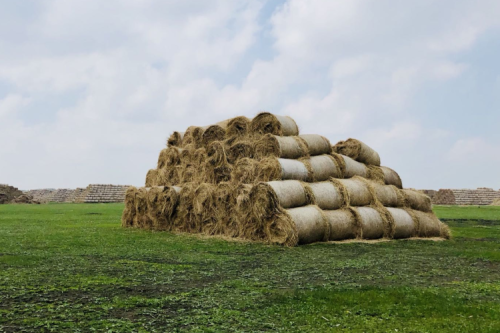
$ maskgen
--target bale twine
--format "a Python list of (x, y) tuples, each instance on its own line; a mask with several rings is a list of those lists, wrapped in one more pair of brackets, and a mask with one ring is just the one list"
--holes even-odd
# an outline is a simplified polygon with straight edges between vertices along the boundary
[(201, 183), (196, 189), (194, 193), (193, 204), (193, 212), (195, 216), (195, 228), (191, 231), (198, 232), (202, 232), (209, 235), (214, 234), (217, 222), (216, 201), (215, 194), (216, 196), (217, 185), (206, 183)]
[(258, 134), (272, 134), (280, 136), (296, 136), (300, 133), (297, 125), (293, 119), (287, 116), (274, 115), (268, 112), (262, 112), (257, 115), (251, 122), (251, 131)]
[(350, 209), (340, 209), (338, 210), (324, 210), (323, 213), (329, 226), (330, 233), (329, 240), (334, 241), (356, 238), (359, 232), (359, 227), (357, 223), (356, 217)]
[(137, 191), (138, 191), (136, 187), (132, 186), (126, 189), (124, 202), (125, 204), (124, 212), (123, 210), (121, 221), (122, 223), (122, 227), (132, 227), (134, 224), (134, 220), (136, 213), (135, 203), (136, 199)]
[(170, 147), (182, 147), (183, 143), (184, 132), (180, 132), (174, 131), (168, 139), (167, 142), (167, 146)]
[(343, 159), (342, 155), (338, 154), (332, 152), (331, 155), (334, 159), (336, 161), (341, 173), (341, 177), (338, 178), (345, 178), (344, 173), (345, 175), (346, 166), (344, 158)]
[(299, 135), (299, 139), (300, 138), (306, 143), (308, 150), (309, 155), (313, 156), (327, 154), (331, 154), (332, 148), (330, 141), (326, 138), (320, 135), (312, 134), (306, 134), (304, 135)]
[(417, 235), (417, 227), (412, 217), (408, 212), (403, 209), (389, 207), (387, 209), (392, 218), (394, 222), (394, 231), (393, 238), (397, 239), (413, 237)]
[(310, 196), (301, 182), (296, 180), (287, 180), (283, 181), (273, 181), (261, 183), (253, 187), (250, 196), (253, 208), (253, 216), (259, 220), (264, 220), (272, 218), (275, 215), (279, 214), (281, 208), (291, 208), (304, 206), (310, 203), (311, 198)]
[(243, 158), (253, 158), (254, 154), (254, 148), (251, 142), (240, 141), (240, 142), (233, 143), (228, 150), (227, 155), (227, 156), (229, 163), (234, 164), (239, 160)]
[(310, 169), (303, 161), (294, 160), (277, 158), (271, 157), (273, 158), (266, 158), (260, 161), (258, 165), (257, 178), (261, 181), (284, 180), (290, 179), (295, 180), (308, 181), (312, 179), (312, 173)]
[(394, 171), (394, 170), (384, 166), (381, 167), (381, 168), (384, 174), (384, 181), (386, 185), (393, 185), (400, 189), (404, 188), (403, 187), (401, 179), (397, 172)]
[(364, 143), (356, 139), (350, 138), (347, 140), (338, 142), (333, 148), (334, 151), (340, 154), (348, 156), (355, 160), (365, 164), (370, 165), (380, 166), (380, 158), (378, 153), (374, 150)]
[(152, 228), (152, 221), (148, 214), (148, 207), (147, 200), (148, 192), (150, 188), (146, 188), (142, 187), (144, 188), (139, 188), (136, 194), (135, 206), (136, 214), (134, 218), (134, 224), (133, 222), (134, 227), (148, 229)]
[(259, 162), (253, 159), (249, 158), (243, 158), (238, 160), (234, 166), (232, 170), (231, 177), (232, 182), (236, 184), (247, 183), (254, 183), (257, 178), (258, 164)]
[(327, 180), (331, 178), (342, 178), (342, 173), (341, 169), (335, 159), (330, 155), (319, 155), (317, 156), (313, 156), (308, 159), (311, 169), (314, 182), (318, 182)]
[(311, 197), (311, 201), (315, 204), (320, 208), (324, 210), (335, 210), (345, 206), (346, 204), (345, 197), (341, 190), (331, 182), (327, 181), (328, 182), (321, 182), (308, 184), (308, 188), (310, 189)]
[(251, 120), (246, 117), (242, 116), (240, 116), (229, 120), (229, 121), (226, 128), (226, 136), (230, 138), (234, 137), (241, 138), (245, 136), (249, 133), (249, 131)]
[(355, 215), (360, 227), (360, 232), (358, 237), (365, 239), (374, 239), (383, 238), (385, 231), (385, 225), (384, 220), (380, 213), (376, 209), (369, 207), (357, 207), (351, 209)]
[(343, 155), (340, 155), (343, 160), (343, 164), (345, 165), (344, 172), (343, 174), (344, 178), (351, 178), (355, 176), (359, 176), (365, 178), (367, 178), (368, 172), (367, 166), (362, 163), (356, 161), (347, 156)]
[(331, 179), (331, 182), (336, 186), (339, 191), (344, 197), (343, 201), (348, 203), (348, 205), (353, 206), (368, 206), (374, 204), (375, 199), (367, 184), (360, 177), (356, 177), (352, 179)]
[(268, 157), (274, 157), (292, 159), (297, 159), (308, 155), (308, 151), (307, 146), (304, 140), (297, 136), (287, 136), (283, 137), (270, 134), (266, 134), (255, 143), (255, 157), (258, 159), (262, 159)]
[(157, 185), (158, 171), (157, 169), (150, 169), (147, 174), (146, 176), (145, 185), (147, 187), (155, 186)]
[(414, 216), (418, 221), (418, 237), (441, 237), (443, 227), (441, 226), (441, 222), (433, 213), (429, 213), (423, 212), (416, 210), (412, 210)]
[(330, 236), (330, 231), (329, 229), (330, 225), (327, 221), (323, 212), (319, 207), (310, 204), (309, 206), (287, 209), (286, 212), (290, 217), (294, 224), (297, 231), (298, 239), (298, 244), (307, 244), (320, 241), (327, 241)]
[(409, 189), (404, 189), (400, 191), (403, 193), (405, 200), (407, 206), (412, 209), (424, 212), (432, 212), (432, 206), (430, 197), (421, 192)]
[(212, 125), (205, 128), (204, 129), (201, 140), (204, 147), (206, 147), (210, 144), (215, 141), (222, 141), (225, 139), (226, 133), (225, 127), (223, 127), (219, 125)]

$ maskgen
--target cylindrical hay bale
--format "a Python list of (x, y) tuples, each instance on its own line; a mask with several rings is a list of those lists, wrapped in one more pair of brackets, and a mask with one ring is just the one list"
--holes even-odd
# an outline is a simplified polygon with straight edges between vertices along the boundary
[(267, 134), (255, 143), (255, 157), (259, 159), (267, 157), (275, 157), (291, 159), (297, 159), (308, 155), (307, 146), (303, 140), (296, 136), (291, 136), (283, 137), (270, 134)]
[(122, 220), (122, 227), (132, 227), (134, 223), (134, 219), (136, 214), (135, 202), (136, 200), (137, 188), (132, 186), (127, 189), (125, 193), (125, 200), (124, 198), (125, 207), (123, 212), (121, 222)]
[(228, 156), (228, 161), (232, 164), (236, 163), (239, 160), (243, 158), (252, 158), (254, 154), (254, 149), (253, 145), (249, 142), (248, 142), (240, 141), (242, 142), (237, 142), (231, 145), (232, 146), (228, 149), (227, 158)]
[(243, 158), (238, 160), (234, 166), (231, 175), (231, 179), (233, 182), (238, 184), (253, 183), (257, 180), (257, 168), (259, 162), (253, 159), (249, 158)]
[(350, 138), (349, 140), (343, 141), (338, 142), (333, 148), (337, 153), (348, 156), (355, 160), (365, 164), (371, 165), (380, 166), (380, 158), (378, 153), (367, 145), (359, 140)]
[(299, 133), (298, 127), (294, 120), (288, 116), (274, 115), (270, 113), (266, 112), (262, 112), (257, 115), (251, 122), (251, 131), (257, 133), (262, 134), (266, 134), (268, 133), (281, 136), (297, 136)]
[(323, 212), (327, 222), (329, 225), (330, 233), (329, 240), (334, 241), (357, 238), (356, 237), (358, 233), (358, 228), (357, 224), (356, 217), (351, 210), (347, 209), (342, 209), (338, 210), (324, 210)]
[(380, 213), (376, 209), (368, 207), (359, 207), (351, 209), (355, 213), (361, 229), (361, 238), (366, 239), (374, 239), (383, 238), (385, 230), (385, 225), (384, 220)]
[(170, 147), (182, 147), (183, 143), (184, 132), (180, 132), (174, 131), (168, 139), (167, 142), (167, 146)]
[(148, 214), (153, 223), (152, 228), (159, 230), (169, 230), (171, 226), (172, 220), (178, 201), (178, 195), (180, 188), (164, 186), (151, 187), (147, 194)]
[(193, 232), (197, 226), (196, 217), (194, 213), (193, 204), (197, 185), (193, 183), (189, 183), (184, 185), (178, 194), (178, 206), (172, 226), (172, 230), (184, 232)]
[(158, 163), (158, 169), (162, 168), (166, 166), (170, 167), (172, 166), (176, 166), (180, 164), (184, 149), (179, 148), (175, 147), (170, 147), (168, 148), (163, 150), (162, 152), (164, 152), (163, 161), (160, 168), (160, 159)]
[(185, 145), (183, 149), (178, 150), (178, 151), (180, 154), (180, 164), (186, 165), (190, 164), (194, 153), (196, 150), (196, 148), (194, 144), (187, 144), (189, 145)]
[(227, 155), (224, 146), (223, 142), (219, 141), (214, 141), (216, 142), (212, 142), (207, 148), (207, 150), (208, 162), (214, 167), (221, 167), (227, 165), (228, 163)]
[(279, 244), (287, 246), (296, 246), (298, 242), (298, 234), (297, 229), (295, 224), (292, 220), (289, 214), (283, 211), (271, 220), (267, 221), (264, 227), (265, 239), (268, 243), (275, 244)]
[(240, 184), (236, 187), (235, 192), (236, 202), (235, 215), (238, 225), (237, 236), (244, 236), (248, 224), (251, 223), (252, 217), (252, 203), (250, 199), (250, 194), (253, 186), (249, 184)]
[(332, 177), (335, 178), (341, 178), (342, 174), (341, 170), (335, 160), (331, 155), (321, 155), (317, 156), (313, 156), (308, 160), (312, 169), (313, 179), (314, 182), (325, 181)]
[(384, 180), (386, 185), (393, 185), (400, 189), (404, 188), (403, 187), (402, 181), (397, 172), (390, 168), (383, 166), (381, 168), (384, 174)]
[(285, 159), (277, 158), (267, 158), (260, 161), (258, 167), (258, 179), (261, 181), (284, 180), (290, 179), (295, 180), (308, 181), (312, 179), (312, 173), (305, 164), (304, 162), (296, 160)]
[(147, 199), (149, 188), (139, 188), (136, 194), (135, 206), (136, 214), (134, 220), (134, 227), (149, 229), (152, 225), (152, 221), (148, 214), (148, 210)]
[(367, 178), (373, 181), (381, 184), (385, 184), (385, 177), (381, 167), (372, 165), (368, 165), (367, 168), (368, 169), (367, 174)]
[(310, 202), (310, 197), (301, 182), (296, 180), (286, 180), (284, 181), (273, 181), (257, 184), (252, 190), (250, 197), (253, 207), (253, 213), (256, 218), (262, 220), (268, 219), (275, 215), (279, 214), (280, 208), (291, 208), (305, 206)]
[(418, 237), (441, 237), (441, 221), (432, 213), (427, 213), (416, 210), (412, 211), (418, 222)]
[(398, 189), (394, 186), (384, 185), (377, 183), (371, 181), (371, 185), (375, 192), (377, 198), (383, 206), (388, 207), (403, 207), (405, 204), (404, 197), (400, 194)]
[(392, 218), (394, 222), (394, 233), (393, 238), (397, 239), (414, 237), (416, 235), (417, 231), (416, 225), (411, 216), (408, 212), (403, 209), (389, 207), (387, 209)]
[(372, 194), (366, 182), (362, 180), (357, 178), (351, 179), (332, 179), (331, 181), (341, 190), (342, 186), (347, 191), (349, 206), (368, 206), (374, 203), (375, 199)]
[(424, 212), (432, 212), (432, 206), (430, 197), (418, 191), (407, 189), (400, 190), (404, 195), (407, 206), (412, 209)]
[(345, 199), (341, 191), (331, 182), (320, 182), (316, 183), (312, 183), (307, 185), (309, 188), (312, 195), (312, 201), (320, 208), (324, 210), (335, 210), (340, 208), (345, 205)]
[(166, 149), (162, 149), (159, 155), (157, 165), (157, 169), (160, 169), (166, 166), (167, 166), (167, 156), (168, 148), (164, 148)]
[(202, 141), (204, 146), (206, 147), (211, 143), (215, 141), (222, 141), (225, 139), (226, 133), (225, 127), (224, 127), (217, 125), (212, 125), (207, 127), (204, 131), (202, 135)]
[(241, 116), (240, 116), (229, 120), (229, 121), (226, 128), (226, 136), (229, 137), (243, 137), (248, 134), (251, 121), (247, 117)]
[(368, 168), (362, 163), (356, 161), (344, 155), (340, 155), (342, 158), (345, 166), (344, 173), (344, 178), (351, 178), (355, 176), (359, 176), (365, 178), (367, 178), (368, 170)]
[(203, 127), (195, 126), (190, 126), (186, 131), (184, 136), (183, 139), (183, 147), (185, 147), (188, 145), (193, 145), (195, 149), (201, 147), (202, 145), (204, 129)]
[(196, 217), (196, 224), (195, 231), (200, 232), (200, 231), (207, 234), (213, 234), (215, 230), (217, 220), (216, 207), (215, 194), (216, 196), (217, 185), (210, 184), (206, 183), (201, 183), (196, 189), (194, 194), (193, 203), (193, 211)]
[(310, 205), (310, 206), (288, 209), (286, 211), (291, 218), (295, 225), (298, 233), (298, 244), (307, 244), (315, 242), (324, 241), (328, 240), (330, 232), (329, 230), (329, 226), (321, 209), (316, 206)]
[(320, 135), (312, 134), (306, 134), (304, 135), (299, 135), (300, 138), (305, 141), (308, 149), (309, 155), (313, 156), (326, 154), (330, 154), (332, 151), (332, 147), (330, 141), (326, 138)]
[(212, 234), (225, 235), (231, 237), (235, 237), (239, 230), (237, 219), (235, 215), (236, 203), (235, 187), (232, 183), (226, 182), (222, 182), (217, 185), (215, 196), (215, 206), (216, 222), (215, 227), (212, 231)]
[(158, 171), (157, 169), (150, 169), (147, 174), (146, 176), (145, 185), (147, 187), (155, 186), (157, 185)]

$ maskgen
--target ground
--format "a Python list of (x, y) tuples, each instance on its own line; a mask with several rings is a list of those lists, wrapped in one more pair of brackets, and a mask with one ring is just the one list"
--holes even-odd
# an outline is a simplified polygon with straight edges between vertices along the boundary
[(372, 244), (315, 244), (293, 248), (202, 238), (196, 236), (120, 228), (121, 204), (52, 204), (48, 205), (0, 205), (0, 332), (36, 331), (179, 332), (257, 332), (263, 331), (340, 332), (500, 332), (500, 207), (435, 207), (437, 215), (451, 226), (454, 238), (450, 241), (395, 241)]

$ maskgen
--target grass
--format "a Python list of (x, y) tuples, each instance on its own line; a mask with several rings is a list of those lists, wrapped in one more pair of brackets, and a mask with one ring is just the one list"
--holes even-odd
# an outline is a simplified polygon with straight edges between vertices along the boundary
[(319, 332), (500, 332), (500, 207), (435, 207), (437, 214), (451, 226), (454, 237), (452, 241), (395, 241), (372, 244), (318, 244), (289, 248), (242, 242), (230, 242), (193, 236), (120, 228), (121, 204), (52, 204), (38, 206), (16, 205), (0, 205), (0, 332), (39, 331), (52, 332), (74, 331), (141, 332)]

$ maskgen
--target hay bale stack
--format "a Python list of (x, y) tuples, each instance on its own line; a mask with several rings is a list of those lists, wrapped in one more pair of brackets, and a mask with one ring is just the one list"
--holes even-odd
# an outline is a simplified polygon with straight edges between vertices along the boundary
[(146, 188), (129, 188), (124, 196), (125, 204), (122, 220), (123, 226), (234, 237), (287, 246), (323, 241), (337, 241), (347, 239), (365, 239), (427, 237), (449, 237), (449, 230), (432, 214), (430, 200), (425, 194), (409, 189), (402, 190), (402, 180), (394, 170), (381, 166), (379, 154), (359, 140), (349, 139), (332, 146), (324, 136), (312, 134), (299, 135), (298, 126), (292, 118), (263, 112), (251, 120), (245, 117), (228, 119), (209, 126), (191, 126), (184, 132), (175, 132), (169, 137), (166, 148), (160, 152), (156, 166), (146, 174)]

